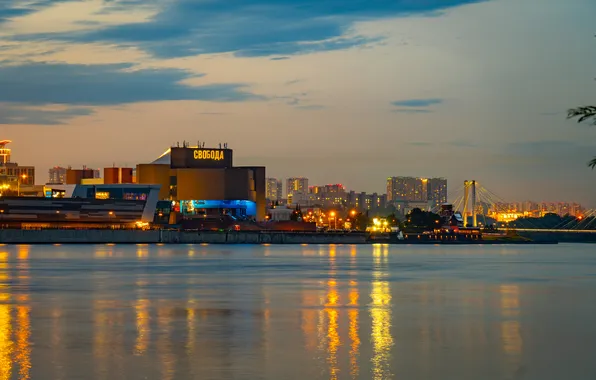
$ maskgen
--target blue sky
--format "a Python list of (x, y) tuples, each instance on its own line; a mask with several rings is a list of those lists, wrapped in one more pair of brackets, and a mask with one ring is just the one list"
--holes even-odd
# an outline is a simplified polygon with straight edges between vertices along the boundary
[(312, 183), (340, 182), (358, 191), (384, 191), (384, 179), (390, 175), (445, 176), (457, 188), (463, 179), (476, 179), (505, 199), (576, 200), (596, 206), (592, 191), (596, 175), (584, 165), (596, 152), (596, 130), (565, 121), (565, 110), (570, 106), (596, 103), (596, 42), (593, 21), (596, 5), (592, 0), (484, 0), (354, 0), (350, 1), (274, 0), (175, 0), (4, 0), (0, 4), (0, 137), (14, 140), (14, 159), (39, 167), (38, 184), (45, 181), (47, 167), (56, 165), (91, 166), (132, 165), (150, 160), (176, 141), (229, 142), (238, 163), (266, 165), (271, 177), (308, 176)]

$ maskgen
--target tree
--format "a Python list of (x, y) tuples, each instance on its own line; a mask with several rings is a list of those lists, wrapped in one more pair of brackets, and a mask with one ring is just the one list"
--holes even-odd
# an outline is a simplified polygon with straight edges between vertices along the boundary
[[(578, 123), (587, 122), (595, 126), (596, 126), (596, 106), (583, 106), (579, 107), (568, 109), (567, 116), (568, 119), (573, 119), (577, 118)], [(596, 156), (587, 165), (593, 169), (596, 167)]]
[(409, 230), (432, 230), (441, 226), (441, 216), (432, 212), (423, 211), (419, 208), (415, 208), (407, 214), (404, 223), (404, 227)]
[(396, 213), (390, 213), (386, 218), (387, 221), (389, 225), (390, 226), (394, 227), (399, 225), (401, 223), (395, 214)]
[[(581, 122), (588, 121), (591, 125), (596, 125), (596, 106), (583, 106), (581, 107), (573, 108), (568, 110), (567, 118), (572, 119), (577, 118), (578, 123), (583, 123)], [(596, 167), (596, 156), (587, 165), (593, 169)]]

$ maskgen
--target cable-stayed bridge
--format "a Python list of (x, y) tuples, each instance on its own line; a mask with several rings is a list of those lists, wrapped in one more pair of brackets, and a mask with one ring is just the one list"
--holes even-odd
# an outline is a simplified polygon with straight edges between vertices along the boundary
[[(550, 211), (541, 211), (541, 215), (548, 215), (542, 218), (532, 217), (532, 212), (509, 208), (510, 204), (476, 180), (471, 181), (464, 181), (463, 185), (450, 194), (454, 211), (459, 211), (468, 226), (486, 227), (491, 226), (529, 232), (542, 232), (559, 233), (566, 232), (574, 234), (584, 233), (589, 234), (596, 234), (596, 209), (582, 210), (580, 215), (572, 216), (553, 216), (546, 220)], [(550, 222), (545, 226), (544, 221)], [(438, 212), (438, 208), (432, 211)]]

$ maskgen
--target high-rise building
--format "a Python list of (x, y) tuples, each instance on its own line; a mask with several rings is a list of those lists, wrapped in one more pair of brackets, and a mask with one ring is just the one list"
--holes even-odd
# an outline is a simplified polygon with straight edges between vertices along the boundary
[(50, 168), (49, 171), (49, 175), (48, 184), (66, 184), (66, 182), (67, 168), (56, 166), (57, 167)]
[(417, 202), (430, 202), (432, 207), (437, 207), (441, 204), (447, 202), (447, 180), (443, 178), (433, 178), (407, 177), (391, 177), (387, 179), (387, 201), (392, 202), (400, 201)]
[(286, 190), (288, 197), (297, 193), (304, 194), (308, 194), (308, 179), (303, 177), (294, 177), (292, 178), (288, 178), (286, 182), (287, 183)]
[(442, 204), (447, 203), (447, 180), (443, 178), (432, 178), (428, 180), (428, 200), (432, 202), (432, 207), (439, 209)]
[(282, 190), (282, 181), (275, 178), (266, 178), (266, 198), (270, 201), (277, 201), (281, 200), (283, 195)]

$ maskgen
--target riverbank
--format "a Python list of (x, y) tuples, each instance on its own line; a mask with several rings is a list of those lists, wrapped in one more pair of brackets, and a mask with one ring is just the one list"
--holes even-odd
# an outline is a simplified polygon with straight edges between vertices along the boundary
[(306, 232), (249, 231), (229, 231), (225, 232), (209, 231), (195, 231), (191, 232), (167, 230), (35, 230), (0, 230), (0, 243), (7, 244), (104, 244), (108, 243), (121, 244), (154, 244), (158, 243), (171, 244), (303, 244), (367, 244), (365, 232), (340, 232), (328, 233)]
[(225, 232), (209, 231), (144, 230), (54, 230), (50, 229), (36, 230), (5, 229), (0, 231), (0, 243), (5, 244), (104, 244), (108, 243), (121, 244), (201, 244), (205, 243), (212, 244), (367, 244), (380, 243), (403, 244), (478, 244), (482, 245), (509, 244), (534, 244), (577, 243), (596, 243), (596, 234), (547, 233), (537, 232), (520, 234), (520, 239), (515, 239), (449, 240), (419, 240), (414, 238), (400, 241), (390, 238), (372, 238), (363, 232), (291, 232), (269, 231), (229, 231)]

